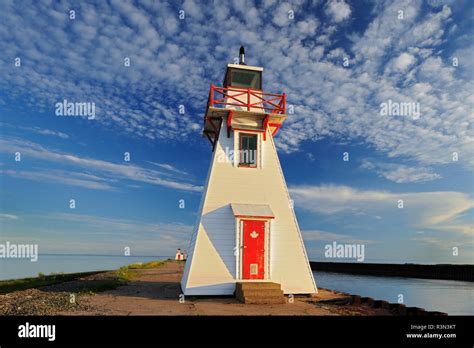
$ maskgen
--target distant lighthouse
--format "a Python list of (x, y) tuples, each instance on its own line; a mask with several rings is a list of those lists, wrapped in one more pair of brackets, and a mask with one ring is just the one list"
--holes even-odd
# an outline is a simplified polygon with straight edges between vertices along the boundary
[(286, 95), (264, 92), (262, 84), (263, 68), (245, 64), (245, 50), (241, 46), (239, 54), (239, 64), (228, 64), (221, 87), (211, 84), (204, 120), (203, 133), (211, 143), (213, 156), (190, 245), (181, 285), (184, 295), (230, 295), (245, 283), (254, 282), (278, 283), (285, 294), (312, 294), (317, 292), (316, 286), (275, 147), (273, 138), (286, 119)]

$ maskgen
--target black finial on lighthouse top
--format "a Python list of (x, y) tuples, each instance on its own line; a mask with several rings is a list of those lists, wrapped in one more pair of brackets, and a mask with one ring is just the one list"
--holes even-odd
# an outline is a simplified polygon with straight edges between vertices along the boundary
[(239, 64), (244, 64), (245, 66), (245, 51), (244, 46), (241, 46), (239, 52)]

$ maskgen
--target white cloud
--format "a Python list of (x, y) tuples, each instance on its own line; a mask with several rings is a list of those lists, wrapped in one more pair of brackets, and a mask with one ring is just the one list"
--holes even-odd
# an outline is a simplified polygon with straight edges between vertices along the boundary
[(183, 9), (189, 14), (193, 17), (198, 19), (202, 18), (203, 14), (203, 12), (202, 8), (198, 6), (198, 5), (195, 1), (191, 0), (186, 0), (183, 5)]
[(474, 224), (458, 223), (456, 224), (444, 224), (441, 226), (437, 226), (431, 227), (434, 229), (446, 231), (449, 231), (470, 236), (474, 236)]
[(301, 34), (304, 35), (311, 36), (315, 34), (316, 30), (319, 25), (319, 22), (315, 19), (311, 18), (309, 19), (297, 22), (298, 29)]
[(36, 129), (35, 131), (39, 134), (46, 135), (50, 135), (59, 137), (63, 139), (68, 139), (69, 137), (67, 134), (60, 132), (47, 129)]
[(351, 9), (349, 5), (343, 0), (330, 0), (327, 5), (326, 9), (326, 13), (331, 17), (333, 21), (338, 22), (345, 20), (350, 17), (351, 13)]
[(449, 6), (443, 6), (443, 10), (435, 13), (428, 13), (425, 18), (415, 23), (408, 30), (405, 35), (400, 37), (398, 45), (401, 47), (407, 47), (414, 46), (419, 48), (424, 47), (430, 47), (441, 44), (443, 42), (442, 38), (445, 32), (445, 25), (450, 22), (451, 10)]
[(440, 179), (441, 175), (432, 171), (431, 169), (424, 167), (412, 167), (400, 164), (375, 162), (366, 159), (361, 162), (361, 168), (374, 171), (380, 176), (397, 183), (417, 183), (430, 181)]
[(61, 184), (99, 190), (113, 190), (112, 186), (104, 182), (99, 181), (82, 179), (80, 173), (76, 173), (72, 172), (51, 170), (44, 171), (40, 170), (31, 171), (19, 170), (0, 170), (0, 174), (9, 176), (16, 179), (24, 179), (42, 182), (47, 182), (57, 184)]
[[(442, 250), (448, 255), (452, 253), (452, 249), (454, 245), (450, 244), (452, 243), (447, 243), (445, 239), (435, 236), (418, 236), (410, 238), (410, 241), (412, 241), (420, 243), (434, 247), (435, 249)], [(473, 243), (473, 242), (472, 238), (471, 240), (463, 240), (462, 245), (465, 247), (471, 247)]]
[(414, 56), (408, 53), (402, 53), (396, 58), (395, 58), (393, 62), (394, 68), (400, 71), (404, 71), (412, 65), (414, 64), (415, 60)]
[(342, 243), (365, 244), (372, 244), (376, 242), (372, 240), (358, 239), (352, 236), (345, 234), (331, 232), (318, 230), (305, 230), (302, 231), (304, 242), (311, 241), (331, 242), (336, 241)]
[[(433, 229), (443, 231), (469, 235), (472, 230), (466, 229), (466, 222), (462, 222), (461, 215), (474, 208), (474, 200), (466, 194), (460, 192), (444, 191), (400, 193), (385, 191), (355, 189), (349, 186), (331, 185), (323, 185), (319, 186), (298, 186), (290, 188), (291, 195), (295, 201), (296, 207), (319, 214), (328, 215), (341, 214), (352, 219), (359, 214), (369, 214), (381, 217), (385, 220), (396, 216), (398, 224), (405, 224), (412, 227)], [(399, 210), (398, 205), (399, 200), (403, 200), (404, 208)]]
[[(349, 47), (341, 47), (334, 34), (341, 29), (335, 22), (349, 19), (353, 12), (345, 1), (331, 1), (323, 6), (332, 21), (326, 22), (314, 15), (321, 3), (284, 2), (266, 1), (261, 4), (242, 2), (231, 5), (219, 2), (204, 4), (197, 1), (187, 1), (182, 5), (187, 14), (185, 20), (177, 20), (178, 12), (166, 2), (123, 3), (94, 5), (87, 2), (81, 6), (81, 15), (72, 23), (67, 17), (69, 2), (61, 3), (52, 8), (37, 2), (29, 5), (28, 10), (13, 3), (5, 5), (0, 17), (4, 29), (0, 33), (1, 64), (7, 68), (2, 71), (0, 105), (12, 105), (21, 91), (27, 90), (29, 95), (25, 105), (45, 112), (60, 99), (96, 101), (98, 125), (148, 139), (185, 139), (199, 134), (210, 82), (221, 82), (224, 64), (233, 60), (241, 43), (247, 47), (247, 63), (265, 67), (265, 89), (270, 92), (285, 91), (296, 113), (288, 118), (277, 138), (277, 145), (285, 152), (299, 151), (304, 141), (317, 141), (328, 137), (341, 142), (361, 141), (389, 158), (404, 158), (424, 166), (452, 163), (452, 151), (460, 153), (459, 165), (469, 168), (474, 167), (474, 158), (469, 156), (474, 136), (466, 117), (474, 107), (474, 99), (471, 92), (474, 88), (466, 60), (470, 57), (464, 46), (452, 47), (461, 57), (459, 69), (454, 68), (442, 49), (453, 25), (452, 12), (449, 6), (434, 10), (423, 7), (421, 1), (400, 0), (376, 3), (368, 27), (354, 34), (346, 33), (351, 39)], [(422, 116), (416, 123), (402, 118), (380, 118), (378, 105), (388, 99), (421, 102)], [(11, 64), (18, 51), (22, 53), (24, 64), (20, 71)], [(350, 66), (344, 69), (340, 57), (346, 52), (350, 53)], [(56, 18), (54, 26), (45, 25), (44, 16)], [(184, 102), (187, 114), (178, 115), (178, 106)], [(123, 67), (123, 58), (131, 57), (131, 68)], [(398, 19), (397, 14), (401, 8), (404, 12), (404, 20)], [(288, 10), (295, 11), (295, 19), (288, 19)], [(389, 67), (400, 69), (398, 74), (391, 74)], [(457, 46), (456, 37), (450, 36), (449, 40)]]
[[(71, 154), (58, 152), (45, 148), (38, 144), (26, 141), (16, 138), (5, 138), (0, 140), (0, 151), (6, 153), (20, 152), (23, 156), (36, 158), (46, 161), (70, 165), (88, 171), (92, 171), (104, 175), (111, 180), (127, 180), (161, 186), (185, 191), (198, 192), (202, 190), (202, 186), (195, 185), (187, 182), (184, 177), (182, 182), (177, 181), (173, 178), (164, 178), (163, 172), (130, 164), (118, 164), (106, 161), (76, 156)], [(68, 174), (57, 175), (39, 172), (37, 177), (31, 172), (9, 170), (6, 174), (19, 176), (27, 179), (38, 180), (42, 179), (50, 181), (60, 177), (62, 183), (67, 184), (95, 189), (111, 189), (110, 185), (102, 182), (69, 176), (64, 176)]]
[(52, 136), (58, 137), (64, 139), (69, 139), (69, 135), (66, 134), (62, 132), (38, 127), (29, 127), (14, 125), (6, 123), (0, 123), (0, 127), (6, 127), (10, 129), (17, 129), (38, 134)]
[(19, 219), (18, 216), (11, 214), (0, 214), (0, 219), (14, 220), (18, 220)]
[(185, 175), (189, 175), (188, 173), (182, 170), (180, 170), (173, 166), (169, 164), (164, 163), (148, 162), (167, 171), (178, 174)]
[(273, 19), (273, 23), (281, 27), (287, 25), (291, 20), (289, 15), (289, 11), (293, 11), (294, 13), (294, 8), (288, 3), (284, 2), (286, 3), (281, 3), (275, 11), (274, 17)]

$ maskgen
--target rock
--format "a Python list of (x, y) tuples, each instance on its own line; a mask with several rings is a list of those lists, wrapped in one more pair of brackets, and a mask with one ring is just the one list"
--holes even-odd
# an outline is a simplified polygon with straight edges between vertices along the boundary
[(352, 295), (351, 298), (351, 304), (356, 305), (362, 304), (361, 303), (361, 296), (357, 295)]
[(404, 304), (394, 303), (390, 303), (389, 305), (389, 309), (393, 312), (398, 315), (406, 315), (407, 313), (406, 307)]
[(374, 308), (378, 308), (389, 309), (390, 305), (388, 301), (380, 300), (375, 300), (374, 303)]
[(417, 307), (407, 307), (407, 315), (411, 316), (418, 315), (416, 316), (423, 315), (427, 315), (427, 313), (425, 309)]
[(361, 297), (361, 303), (364, 304), (368, 305), (369, 306), (373, 306), (374, 303), (374, 299), (370, 297)]

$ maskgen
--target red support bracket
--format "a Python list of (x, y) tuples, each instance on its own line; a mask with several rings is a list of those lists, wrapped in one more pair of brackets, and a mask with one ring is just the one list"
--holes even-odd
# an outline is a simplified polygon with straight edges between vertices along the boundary
[(267, 131), (269, 120), (269, 114), (266, 114), (265, 118), (263, 122), (263, 131), (264, 129), (263, 137), (264, 142), (266, 139)]
[(280, 128), (281, 126), (281, 124), (280, 124), (276, 125), (276, 126), (272, 134), (272, 138)]
[(273, 123), (269, 123), (270, 128), (271, 127), (274, 127), (274, 129), (272, 133), (272, 138), (280, 128), (281, 126), (281, 124)]
[(232, 121), (233, 114), (233, 110), (230, 110), (227, 117), (227, 137), (230, 138), (230, 133)]
[(213, 107), (214, 105), (214, 90), (215, 88), (213, 83), (212, 85), (211, 83), (210, 88), (209, 102), (208, 107), (209, 105)]

